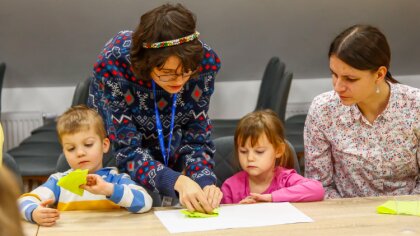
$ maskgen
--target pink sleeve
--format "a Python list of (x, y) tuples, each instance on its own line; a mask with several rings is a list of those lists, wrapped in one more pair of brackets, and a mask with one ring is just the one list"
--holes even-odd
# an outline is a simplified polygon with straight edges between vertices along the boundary
[(225, 180), (221, 188), (222, 194), (223, 192), (223, 197), (221, 203), (224, 204), (234, 204), (238, 203), (250, 193), (247, 194), (247, 176), (246, 172), (242, 171), (237, 173), (229, 178)]
[(323, 200), (324, 196), (324, 190), (322, 185), (320, 181), (305, 178), (297, 173), (293, 170), (283, 169), (280, 175), (279, 184), (283, 186), (278, 190), (272, 192), (272, 196), (273, 202), (300, 202), (319, 201)]
[(233, 202), (233, 198), (231, 188), (231, 186), (225, 181), (222, 186), (221, 188), (222, 194), (223, 192), (223, 197), (221, 201), (221, 204), (232, 204)]

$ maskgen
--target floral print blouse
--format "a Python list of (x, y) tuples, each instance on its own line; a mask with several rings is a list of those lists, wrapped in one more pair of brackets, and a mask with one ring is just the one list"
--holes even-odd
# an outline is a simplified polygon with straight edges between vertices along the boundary
[(305, 144), (305, 177), (321, 181), (326, 191), (325, 198), (354, 197), (390, 195), (397, 195), (420, 194), (419, 168), (420, 164), (420, 89), (400, 84), (390, 84), (390, 98), (386, 108), (372, 124), (366, 119), (356, 105), (348, 106), (342, 105), (338, 96), (334, 91), (327, 92), (316, 97), (311, 106), (305, 124), (304, 138)]

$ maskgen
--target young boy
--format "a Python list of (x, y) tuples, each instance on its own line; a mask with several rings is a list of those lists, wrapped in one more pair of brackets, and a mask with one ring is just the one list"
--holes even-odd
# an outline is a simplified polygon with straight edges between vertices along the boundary
[[(53, 226), (59, 218), (59, 210), (72, 210), (110, 209), (124, 207), (130, 212), (141, 213), (150, 210), (152, 203), (152, 199), (145, 189), (135, 184), (127, 174), (119, 174), (115, 168), (103, 168), (102, 160), (103, 154), (109, 150), (110, 142), (106, 135), (103, 120), (99, 114), (85, 106), (75, 106), (66, 111), (57, 121), (57, 129), (59, 138), (67, 161), (72, 169), (62, 173), (56, 173), (50, 176), (48, 181), (31, 192), (23, 195), (19, 198), (19, 207), (22, 217), (28, 221), (44, 226)], [(79, 186), (85, 190), (82, 196), (77, 195), (57, 185), (58, 180), (76, 169), (88, 169), (87, 184)], [(49, 208), (48, 205), (57, 205), (57, 209)]]

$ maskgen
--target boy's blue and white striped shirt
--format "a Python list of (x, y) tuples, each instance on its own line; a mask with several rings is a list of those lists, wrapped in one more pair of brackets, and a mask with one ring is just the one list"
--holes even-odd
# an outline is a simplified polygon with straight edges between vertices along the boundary
[(150, 210), (152, 203), (152, 199), (145, 189), (139, 186), (126, 174), (119, 174), (115, 168), (104, 168), (99, 170), (95, 173), (102, 177), (107, 182), (114, 184), (114, 192), (109, 198), (104, 195), (96, 195), (84, 190), (83, 196), (76, 195), (57, 185), (58, 180), (73, 171), (72, 169), (62, 173), (56, 173), (50, 176), (48, 180), (43, 184), (29, 193), (24, 194), (18, 199), (20, 214), (21, 212), (22, 217), (28, 221), (33, 222), (32, 217), (33, 210), (43, 201), (49, 199), (53, 199), (54, 203), (59, 211), (80, 210), (88, 210), (111, 209), (123, 207), (129, 211), (135, 213), (141, 213)]

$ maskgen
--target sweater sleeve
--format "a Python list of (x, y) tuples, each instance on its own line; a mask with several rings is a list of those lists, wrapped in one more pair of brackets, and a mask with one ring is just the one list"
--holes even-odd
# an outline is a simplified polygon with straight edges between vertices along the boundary
[(141, 185), (169, 196), (176, 196), (174, 189), (175, 183), (180, 174), (157, 161), (150, 155), (147, 149), (142, 148), (142, 133), (137, 129), (132, 117), (130, 105), (134, 96), (130, 94), (124, 94), (119, 81), (125, 80), (124, 76), (133, 76), (128, 59), (130, 46), (129, 40), (124, 40), (130, 37), (130, 32), (122, 31), (107, 43), (98, 57), (98, 59), (94, 66), (93, 80), (90, 85), (89, 92), (88, 106), (94, 108), (103, 117), (109, 139), (112, 141), (116, 155), (117, 164), (120, 170), (130, 174), (131, 178)]
[(208, 115), (208, 111), (210, 102), (210, 98), (214, 90), (214, 83), (215, 77), (220, 68), (220, 60), (214, 51), (204, 44), (204, 57), (200, 69), (200, 79), (204, 79), (204, 87), (195, 86), (195, 89), (191, 89), (191, 98), (197, 101), (191, 113), (191, 119), (184, 129), (186, 131), (180, 147), (178, 153), (184, 159), (186, 174), (188, 176), (195, 181), (203, 188), (208, 185), (216, 184), (216, 177), (213, 171), (214, 164), (213, 157), (215, 150), (214, 144), (211, 139), (211, 132), (212, 128), (210, 119)]
[(152, 206), (152, 199), (145, 189), (139, 186), (133, 181), (131, 179), (129, 175), (125, 174), (118, 174), (113, 177), (114, 191), (113, 194), (109, 198), (109, 199), (120, 206), (125, 208), (129, 211), (135, 213), (141, 213), (146, 212), (150, 210)]
[(297, 174), (295, 170), (287, 170), (283, 169), (281, 172), (280, 182), (283, 187), (277, 190), (272, 192), (272, 196), (273, 202), (299, 202), (318, 201), (323, 200), (324, 194), (324, 190), (321, 183), (315, 180), (305, 178), (301, 175)]
[(46, 182), (29, 193), (24, 194), (19, 197), (18, 201), (18, 205), (20, 213), (23, 219), (28, 221), (34, 223), (32, 216), (32, 212), (39, 206), (41, 202), (49, 199), (53, 199), (55, 206), (57, 203), (59, 198), (60, 192), (60, 187), (56, 185), (58, 180), (55, 175), (51, 175)]

